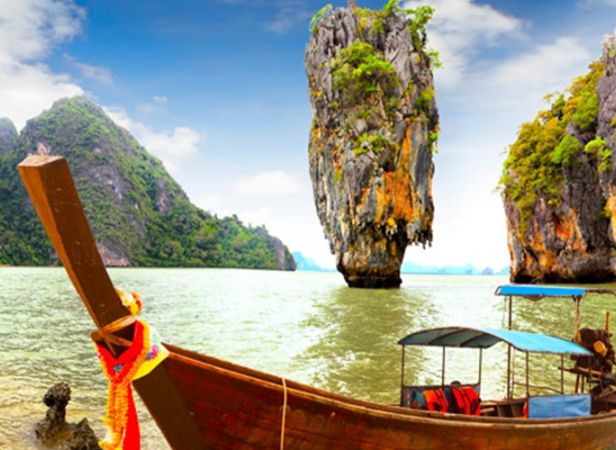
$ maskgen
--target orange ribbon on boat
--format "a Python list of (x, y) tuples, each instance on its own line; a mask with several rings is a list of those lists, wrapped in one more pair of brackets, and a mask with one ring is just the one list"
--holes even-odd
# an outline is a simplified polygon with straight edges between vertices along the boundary
[[(104, 421), (109, 429), (109, 433), (105, 440), (98, 444), (105, 450), (138, 450), (140, 446), (140, 437), (139, 424), (132, 392), (132, 381), (147, 375), (165, 359), (169, 353), (160, 342), (158, 335), (144, 321), (136, 320), (134, 324), (134, 333), (131, 345), (120, 356), (116, 357), (101, 343), (96, 343), (99, 359), (104, 373), (109, 381), (106, 417)], [(141, 305), (137, 308), (132, 308), (125, 304), (133, 315), (141, 310)], [(124, 292), (118, 291), (122, 299)], [(133, 295), (134, 299), (138, 301), (138, 297)]]

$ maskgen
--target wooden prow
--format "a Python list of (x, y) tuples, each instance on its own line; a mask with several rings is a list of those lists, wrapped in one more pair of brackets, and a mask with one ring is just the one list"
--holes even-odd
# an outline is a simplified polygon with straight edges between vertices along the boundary
[(106, 271), (86, 219), (66, 160), (60, 157), (31, 155), (18, 166), (20, 174), (34, 206), (63, 265), (98, 329), (128, 314), (127, 310), (122, 304)]
[[(126, 316), (128, 312), (121, 302), (104, 266), (84, 213), (66, 160), (62, 157), (31, 155), (18, 165), (19, 172), (37, 212), (54, 247), (70, 278), (98, 329)], [(168, 374), (165, 361), (147, 376), (134, 382), (135, 387), (172, 448), (194, 450), (203, 449), (200, 436), (183, 399)]]

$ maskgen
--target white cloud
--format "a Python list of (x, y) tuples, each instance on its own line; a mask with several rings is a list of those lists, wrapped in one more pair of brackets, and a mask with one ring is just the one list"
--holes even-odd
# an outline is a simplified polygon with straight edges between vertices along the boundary
[(475, 3), (471, 0), (437, 0), (427, 1), (413, 0), (405, 3), (405, 7), (416, 7), (427, 3), (435, 7), (436, 11), (433, 19), (428, 26), (428, 32), (429, 46), (439, 50), (445, 68), (437, 72), (436, 78), (443, 87), (455, 87), (466, 75), (472, 56), (478, 52), (483, 46), (496, 44), (499, 39), (519, 33), (522, 23), (519, 19), (505, 14), (488, 5), (482, 5)]
[(547, 44), (539, 44), (529, 50), (492, 63), (489, 68), (478, 67), (467, 73), (463, 89), (454, 89), (447, 92), (447, 102), (457, 103), (460, 112), (466, 115), (474, 113), (498, 112), (508, 116), (499, 118), (502, 126), (505, 122), (515, 123), (517, 128), (521, 121), (530, 120), (541, 109), (545, 107), (543, 98), (549, 93), (564, 90), (571, 82), (573, 78), (585, 73), (588, 65), (593, 59), (593, 54), (575, 37), (561, 37)]
[(73, 37), (81, 31), (81, 25), (85, 15), (85, 10), (76, 6), (73, 1), (49, 0), (0, 0), (0, 64), (38, 60), (46, 55), (50, 49), (59, 43)]
[(551, 43), (537, 46), (531, 51), (510, 58), (497, 65), (492, 69), (476, 75), (477, 83), (487, 91), (492, 90), (500, 93), (500, 103), (507, 102), (513, 105), (518, 105), (531, 108), (541, 100), (545, 94), (557, 90), (561, 90), (568, 85), (573, 77), (583, 74), (585, 68), (592, 59), (593, 55), (576, 37), (561, 37)]
[(81, 87), (71, 82), (70, 78), (66, 75), (52, 73), (45, 65), (23, 64), (17, 63), (9, 66), (0, 65), (0, 116), (7, 116), (13, 121), (18, 129), (22, 128), (27, 120), (37, 115), (52, 104), (56, 99), (84, 94)]
[(278, 171), (267, 171), (259, 172), (253, 175), (245, 177), (239, 179), (234, 188), (234, 192), (239, 195), (246, 196), (277, 196), (277, 197), (294, 195), (303, 191), (304, 187), (296, 177), (286, 172), (277, 170)]
[(147, 114), (165, 114), (165, 108), (168, 102), (167, 98), (163, 96), (153, 96), (148, 102), (140, 104), (137, 108), (140, 113)]
[(167, 169), (172, 173), (176, 173), (180, 166), (188, 160), (197, 155), (199, 151), (199, 145), (205, 138), (197, 131), (188, 127), (177, 127), (169, 132), (163, 132), (154, 130), (141, 122), (135, 121), (129, 117), (127, 113), (121, 108), (113, 107), (105, 107), (104, 110), (117, 124), (125, 128), (134, 135), (137, 140), (149, 151), (162, 160)]
[(0, 115), (7, 116), (13, 120), (18, 128), (22, 128), (26, 121), (39, 113), (59, 98), (84, 94), (83, 89), (71, 80), (68, 75), (54, 73), (41, 61), (54, 46), (73, 37), (81, 31), (81, 26), (85, 16), (85, 11), (75, 5), (73, 1), (47, 0), (0, 0), (0, 100)]
[(80, 71), (83, 76), (90, 79), (102, 84), (108, 85), (113, 83), (113, 77), (111, 71), (103, 66), (95, 65), (84, 63), (79, 61), (73, 57), (65, 54), (64, 58)]
[(243, 223), (248, 224), (254, 226), (258, 226), (263, 225), (268, 223), (272, 224), (272, 209), (269, 207), (263, 207), (255, 209), (249, 210), (241, 212), (238, 217), (242, 220)]

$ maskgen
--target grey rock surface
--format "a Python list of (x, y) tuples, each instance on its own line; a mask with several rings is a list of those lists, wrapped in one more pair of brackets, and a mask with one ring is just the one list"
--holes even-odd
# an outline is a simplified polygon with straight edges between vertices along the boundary
[(1, 156), (13, 150), (17, 140), (18, 136), (17, 130), (12, 122), (7, 118), (0, 118), (0, 156)]
[(99, 450), (98, 440), (85, 418), (76, 424), (66, 423), (66, 408), (70, 400), (71, 391), (69, 385), (65, 383), (59, 383), (49, 388), (42, 401), (48, 406), (48, 410), (44, 419), (35, 425), (35, 432), (37, 441), (46, 447), (59, 450)]
[[(397, 287), (400, 283), (400, 267), (407, 246), (411, 244), (430, 245), (432, 238), (433, 203), (431, 193), (431, 184), (434, 168), (432, 160), (434, 140), (438, 130), (438, 113), (435, 101), (431, 63), (421, 44), (417, 42), (407, 28), (411, 19), (401, 15), (370, 11), (352, 6), (327, 11), (314, 29), (306, 50), (305, 69), (308, 77), (313, 117), (309, 147), (310, 171), (317, 213), (340, 272), (351, 287)], [(393, 68), (393, 74), (365, 77), (373, 85), (361, 92), (354, 81), (342, 86), (336, 71), (346, 61), (355, 68), (348, 49), (359, 42), (368, 44), (367, 49)]]

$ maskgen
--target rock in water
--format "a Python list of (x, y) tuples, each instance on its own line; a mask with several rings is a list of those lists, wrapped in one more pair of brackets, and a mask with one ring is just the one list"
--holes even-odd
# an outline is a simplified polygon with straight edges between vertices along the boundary
[(45, 419), (38, 423), (35, 428), (36, 437), (39, 442), (47, 447), (62, 450), (99, 450), (98, 440), (85, 418), (77, 424), (70, 424), (65, 421), (66, 411), (66, 407), (70, 399), (71, 390), (68, 384), (64, 383), (58, 383), (49, 389), (42, 400), (49, 407)]
[(421, 7), (415, 10), (402, 10), (393, 0), (381, 11), (363, 9), (351, 4), (346, 8), (333, 9), (329, 6), (321, 10), (311, 23), (312, 34), (306, 52), (305, 66), (308, 77), (313, 116), (309, 147), (310, 170), (317, 212), (340, 271), (349, 285), (355, 287), (397, 287), (401, 284), (400, 267), (407, 246), (411, 244), (430, 244), (432, 239), (433, 203), (431, 193), (431, 182), (434, 170), (432, 156), (438, 136), (438, 119), (429, 52), (425, 49), (426, 37), (424, 27), (432, 12), (431, 8)]
[(612, 154), (616, 141), (616, 38), (612, 36), (605, 39), (602, 61), (593, 62), (587, 75), (576, 78), (565, 94), (554, 94), (549, 109), (538, 114), (534, 121), (523, 124), (516, 141), (509, 149), (509, 155), (504, 165), (501, 183), (507, 220), (512, 282), (597, 282), (614, 280), (616, 272), (615, 250), (616, 246), (616, 170)]

